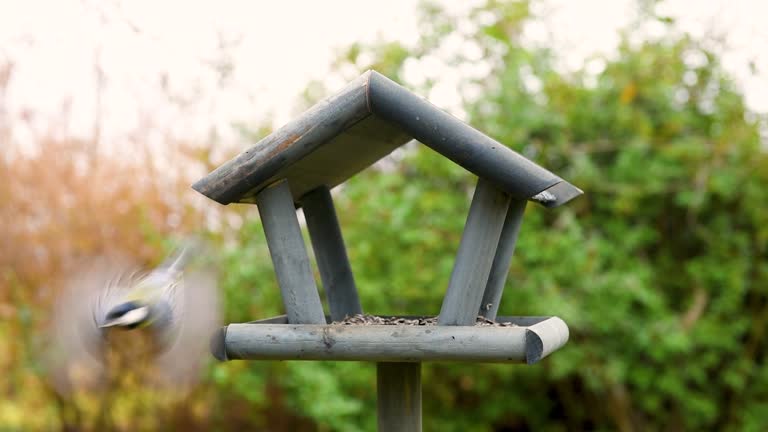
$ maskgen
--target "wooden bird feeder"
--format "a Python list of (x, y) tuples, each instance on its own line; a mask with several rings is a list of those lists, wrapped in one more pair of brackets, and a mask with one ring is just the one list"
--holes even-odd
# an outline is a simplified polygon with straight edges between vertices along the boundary
[[(438, 108), (375, 71), (367, 71), (334, 96), (329, 97), (194, 184), (192, 188), (220, 203), (254, 203), (258, 206), (286, 312), (286, 316), (226, 326), (213, 338), (212, 351), (219, 360), (340, 360), (377, 362), (378, 430), (421, 431), (420, 361), (438, 361), (534, 363), (566, 344), (569, 332), (565, 323), (557, 317), (497, 317), (498, 308), (527, 200), (554, 208), (583, 193), (578, 188)], [(363, 312), (331, 197), (330, 190), (414, 138), (478, 176), (478, 180), (455, 262), (436, 325), (350, 325), (330, 324)], [(331, 316), (325, 316), (296, 213), (297, 206), (303, 209), (326, 296)], [(475, 325), (479, 316), (507, 325)]]

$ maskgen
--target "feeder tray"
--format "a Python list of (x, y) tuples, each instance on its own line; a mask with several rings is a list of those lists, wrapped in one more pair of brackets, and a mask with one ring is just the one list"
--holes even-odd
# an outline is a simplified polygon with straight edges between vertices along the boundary
[[(325, 325), (288, 324), (287, 316), (283, 316), (247, 323), (227, 325), (215, 335), (212, 346), (213, 355), (220, 360), (314, 360), (416, 362), (428, 361), (449, 362), (525, 363), (532, 364), (545, 357), (565, 344), (569, 336), (568, 326), (559, 317), (498, 317), (496, 322), (510, 325), (449, 326), (394, 324), (383, 325), (334, 323)], [(429, 317), (401, 316), (407, 320), (424, 319)]]

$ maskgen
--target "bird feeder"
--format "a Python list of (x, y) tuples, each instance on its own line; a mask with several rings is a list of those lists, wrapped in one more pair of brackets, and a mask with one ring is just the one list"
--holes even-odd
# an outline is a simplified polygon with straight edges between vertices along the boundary
[[(566, 324), (558, 317), (497, 317), (497, 312), (526, 204), (529, 200), (547, 207), (560, 206), (582, 193), (579, 189), (498, 142), (448, 114), (375, 71), (368, 71), (336, 94), (324, 100), (194, 184), (193, 189), (222, 204), (249, 203), (257, 204), (285, 308), (285, 316), (247, 323), (234, 323), (222, 328), (214, 338), (211, 351), (220, 360), (327, 360), (377, 362), (378, 430), (421, 431), (421, 399), (420, 362), (431, 361), (534, 363), (566, 344), (569, 333)], [(400, 322), (426, 322), (426, 317), (380, 317), (381, 324), (341, 325), (337, 322), (363, 313), (331, 196), (329, 191), (414, 138), (479, 177), (449, 282), (435, 325), (396, 325)], [(331, 316), (325, 315), (296, 212), (300, 206), (303, 210)], [(477, 325), (478, 316), (485, 320), (497, 325)]]

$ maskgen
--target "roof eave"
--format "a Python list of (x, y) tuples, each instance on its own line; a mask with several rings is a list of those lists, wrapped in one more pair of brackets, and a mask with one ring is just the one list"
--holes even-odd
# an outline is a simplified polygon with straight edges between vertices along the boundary
[[(191, 188), (224, 205), (234, 202), (246, 202), (261, 189), (291, 171), (291, 167), (325, 144), (371, 116), (411, 136), (479, 177), (485, 178), (515, 198), (531, 200), (547, 207), (557, 207), (582, 194), (582, 191), (554, 174), (435, 106), (375, 71), (367, 71), (340, 91), (318, 103), (295, 119), (263, 139), (249, 149), (222, 165), (194, 184)], [(391, 149), (387, 146), (367, 156), (379, 158)], [(356, 164), (370, 163), (362, 158)], [(398, 141), (387, 145), (398, 146)], [(350, 167), (360, 169), (351, 162)], [(354, 170), (350, 170), (346, 175), (352, 175)], [(324, 184), (330, 188), (336, 184)]]
[[(489, 180), (508, 193), (519, 199), (530, 199), (549, 207), (555, 207), (563, 204), (579, 195), (583, 192), (554, 174), (428, 102), (384, 76), (374, 71), (370, 71), (368, 88), (369, 96), (369, 105), (372, 113), (398, 125), (419, 141), (478, 176)], [(545, 202), (533, 198), (542, 193), (550, 199)]]

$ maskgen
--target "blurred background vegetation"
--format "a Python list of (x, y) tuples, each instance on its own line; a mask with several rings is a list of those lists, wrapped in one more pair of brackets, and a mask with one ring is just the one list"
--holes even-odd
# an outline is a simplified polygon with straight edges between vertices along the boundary
[[(768, 161), (765, 115), (747, 110), (742, 92), (722, 67), (716, 41), (683, 33), (671, 18), (657, 14), (654, 2), (640, 2), (638, 20), (625, 30), (616, 56), (595, 56), (577, 70), (564, 72), (549, 46), (519, 43), (522, 27), (539, 18), (532, 11), (536, 2), (490, 0), (459, 16), (431, 2), (421, 5), (421, 34), (416, 48), (384, 39), (374, 44), (352, 44), (340, 54), (334, 68), (336, 81), (345, 81), (371, 67), (427, 96), (440, 81), (440, 70), (460, 71), (458, 113), (471, 124), (585, 190), (584, 196), (552, 212), (534, 205), (528, 207), (500, 312), (507, 315), (559, 315), (569, 324), (572, 338), (566, 347), (536, 366), (426, 364), (423, 370), (425, 431), (691, 430), (768, 430), (768, 379), (766, 333), (768, 322)], [(0, 430), (94, 430), (99, 408), (91, 403), (61, 399), (48, 388), (39, 355), (48, 308), (56, 293), (56, 282), (78, 258), (117, 248), (152, 266), (179, 235), (193, 232), (207, 236), (215, 244), (228, 322), (247, 321), (283, 313), (258, 213), (250, 206), (219, 207), (196, 196), (187, 185), (270, 131), (270, 127), (255, 123), (243, 126), (244, 145), (217, 156), (208, 147), (168, 141), (160, 154), (141, 142), (117, 157), (92, 140), (73, 139), (54, 130), (37, 136), (40, 151), (26, 152), (5, 145), (0, 160), (0, 232), (0, 346)], [(365, 310), (377, 314), (438, 314), (476, 179), (425, 147), (408, 146), (345, 184), (334, 195)], [(111, 401), (108, 427), (119, 430), (188, 430), (351, 431), (375, 429), (375, 369), (372, 364), (309, 362), (233, 362), (211, 366), (198, 389), (177, 401), (138, 388)], [(306, 106), (336, 89), (309, 82), (304, 97)], [(0, 68), (0, 106), (14, 67), (10, 62)], [(0, 137), (10, 143), (13, 123), (1, 123)], [(654, 34), (637, 37), (651, 25)]]

